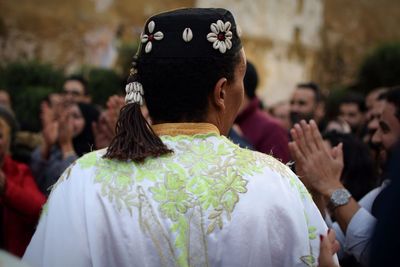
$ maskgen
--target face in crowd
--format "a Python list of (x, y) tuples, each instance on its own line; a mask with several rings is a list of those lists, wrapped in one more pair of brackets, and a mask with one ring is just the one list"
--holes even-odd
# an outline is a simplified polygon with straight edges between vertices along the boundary
[(386, 101), (384, 101), (383, 105), (383, 109), (379, 121), (379, 125), (375, 133), (372, 138), (372, 142), (376, 144), (381, 144), (386, 151), (390, 151), (394, 146), (400, 139), (400, 119), (398, 116), (398, 112), (394, 104)]
[(71, 119), (72, 131), (72, 136), (75, 137), (80, 134), (83, 130), (85, 126), (85, 120), (82, 113), (77, 104), (74, 104), (70, 106), (68, 110), (68, 115), (69, 115)]
[(88, 100), (86, 92), (85, 86), (81, 81), (70, 79), (72, 80), (67, 80), (64, 84), (62, 92), (64, 96), (64, 100), (71, 103), (77, 103), (79, 102), (88, 103)]
[(315, 119), (315, 114), (318, 107), (318, 102), (315, 93), (311, 88), (301, 87), (297, 87), (292, 96), (290, 103), (290, 116), (292, 124), (297, 123), (303, 120), (309, 121), (311, 119)]
[(372, 138), (378, 129), (379, 127), (379, 123), (383, 109), (385, 104), (385, 100), (377, 100), (372, 104), (371, 108), (368, 112), (368, 117), (369, 117), (367, 125), (368, 133), (370, 137), (368, 141), (370, 145), (374, 148), (379, 148), (380, 144), (381, 143), (376, 143), (373, 138)]
[(349, 124), (353, 132), (355, 132), (359, 129), (362, 128), (365, 122), (365, 116), (362, 110), (360, 110), (359, 105), (356, 103), (342, 103), (339, 107), (339, 118), (343, 120)]

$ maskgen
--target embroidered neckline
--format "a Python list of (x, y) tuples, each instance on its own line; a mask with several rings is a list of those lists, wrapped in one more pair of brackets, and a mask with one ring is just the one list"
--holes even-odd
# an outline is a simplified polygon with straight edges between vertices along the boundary
[(161, 124), (152, 125), (152, 128), (156, 134), (160, 136), (164, 135), (172, 136), (185, 135), (213, 134), (220, 135), (219, 129), (215, 125), (208, 123), (165, 123)]

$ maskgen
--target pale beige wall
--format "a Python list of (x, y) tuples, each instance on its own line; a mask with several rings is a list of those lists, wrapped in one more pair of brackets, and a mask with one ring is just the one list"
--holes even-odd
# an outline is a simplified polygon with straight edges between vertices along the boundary
[(296, 83), (309, 80), (317, 52), (321, 48), (320, 33), (323, 21), (323, 11), (322, 0), (279, 0), (197, 0), (196, 5), (200, 7), (212, 7), (218, 6), (226, 8), (233, 12), (238, 23), (241, 27), (245, 50), (249, 60), (255, 63), (261, 79), (258, 94), (267, 105), (288, 99)]

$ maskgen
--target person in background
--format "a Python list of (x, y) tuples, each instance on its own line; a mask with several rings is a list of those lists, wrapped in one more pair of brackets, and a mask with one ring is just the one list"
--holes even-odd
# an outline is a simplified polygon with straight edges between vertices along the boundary
[(5, 250), (21, 258), (33, 234), (35, 228), (38, 221), (40, 212), (47, 198), (40, 192), (30, 171), (27, 165), (13, 160), (9, 154), (10, 138), (10, 128), (4, 119), (0, 118), (0, 233), (0, 247)]
[(121, 109), (125, 104), (124, 98), (122, 96), (114, 95), (109, 97), (106, 104), (106, 108), (100, 112), (98, 120), (92, 123), (92, 129), (94, 137), (95, 143), (96, 148), (99, 149), (107, 147), (111, 142), (115, 135), (115, 130), (117, 122)]
[(343, 145), (344, 167), (341, 176), (341, 181), (346, 189), (348, 189), (354, 198), (354, 199), (358, 201), (374, 188), (378, 186), (378, 178), (376, 169), (374, 168), (374, 164), (368, 149), (367, 145), (355, 137), (351, 134), (343, 134), (335, 131), (324, 133), (323, 136), (324, 140), (328, 142), (330, 149), (337, 146), (341, 143)]
[(68, 102), (76, 103), (80, 102), (89, 104), (90, 102), (91, 104), (91, 98), (89, 94), (88, 83), (86, 79), (83, 76), (79, 75), (70, 75), (65, 81), (63, 86), (62, 93), (64, 96), (64, 100)]
[(366, 126), (365, 128), (366, 120), (366, 109), (363, 97), (360, 95), (353, 93), (347, 95), (340, 101), (339, 108), (339, 117), (345, 121), (350, 125), (352, 132), (355, 136), (362, 140), (366, 132)]
[[(293, 141), (289, 145), (292, 155), (296, 162), (296, 166), (301, 174), (302, 179), (311, 191), (321, 196), (329, 206), (337, 222), (332, 226), (336, 233), (338, 241), (341, 243), (342, 250), (339, 256), (343, 257), (347, 253), (353, 255), (358, 261), (364, 265), (368, 265), (371, 253), (370, 246), (373, 232), (376, 222), (376, 208), (380, 198), (380, 194), (385, 187), (391, 182), (386, 178), (381, 186), (374, 189), (357, 202), (340, 180), (343, 168), (343, 158), (342, 143), (332, 149), (327, 148), (324, 143), (314, 120), (308, 124), (303, 120), (300, 125), (296, 123), (295, 128), (291, 130)], [(382, 113), (379, 122), (379, 127), (372, 138), (374, 142), (379, 143), (386, 151), (390, 160), (391, 154), (396, 145), (400, 140), (400, 88), (393, 88), (383, 95), (385, 101)]]
[(10, 128), (10, 145), (9, 143), (11, 153), (14, 158), (16, 151), (17, 153), (16, 148), (15, 146), (18, 133), (20, 127), (18, 122), (15, 116), (13, 111), (6, 107), (0, 105), (0, 117), (6, 121)]
[(377, 214), (377, 223), (372, 242), (372, 246), (371, 250), (375, 253), (371, 253), (370, 267), (393, 266), (398, 266), (399, 262), (398, 255), (398, 250), (400, 246), (400, 232), (399, 228), (400, 222), (400, 145), (398, 142), (389, 163), (389, 179), (391, 180), (391, 184), (382, 192)]
[(256, 95), (256, 91), (258, 84), (258, 75), (255, 67), (252, 63), (248, 61), (244, 81), (245, 95), (241, 110), (235, 121), (235, 122), (240, 128), (244, 138), (252, 145), (255, 150), (268, 154), (271, 154), (286, 164), (290, 159), (288, 144), (288, 134), (274, 118), (262, 111), (260, 107), (260, 100)]
[(325, 128), (323, 124), (324, 115), (325, 115), (323, 98), (319, 87), (316, 83), (310, 82), (308, 83), (301, 83), (297, 85), (292, 95), (290, 102), (290, 118), (292, 126), (302, 120), (308, 121), (312, 119), (317, 122), (322, 132)]
[(9, 93), (5, 90), (0, 90), (0, 105), (6, 107), (8, 110), (13, 111), (12, 106), (11, 98), (10, 97)]
[(365, 104), (367, 112), (366, 113), (366, 119), (368, 122), (371, 118), (371, 114), (370, 113), (373, 109), (376, 102), (379, 101), (379, 96), (388, 91), (389, 88), (385, 87), (380, 87), (375, 89), (374, 89), (366, 95), (365, 100)]
[[(99, 117), (98, 121), (92, 122), (92, 129), (95, 141), (95, 145), (97, 149), (106, 148), (111, 142), (111, 141), (115, 136), (115, 131), (117, 123), (121, 108), (125, 105), (124, 97), (118, 95), (110, 96), (106, 104), (106, 109), (102, 110)], [(147, 107), (144, 104), (141, 108), (141, 111), (147, 122), (151, 125), (152, 123)]]
[(369, 118), (367, 124), (367, 132), (365, 136), (363, 141), (369, 146), (371, 155), (374, 160), (375, 167), (380, 175), (382, 175), (383, 168), (386, 160), (387, 156), (386, 150), (382, 148), (382, 144), (372, 139), (379, 127), (379, 121), (385, 105), (385, 95), (388, 90), (384, 90), (372, 104), (372, 109), (367, 112), (367, 117)]
[(269, 108), (269, 112), (275, 119), (279, 121), (282, 127), (289, 132), (290, 128), (291, 128), (290, 111), (290, 107), (289, 103), (284, 101), (285, 102), (280, 102), (274, 105)]
[(54, 109), (46, 102), (42, 102), (42, 113), (41, 117), (43, 128), (43, 144), (35, 149), (32, 153), (30, 166), (40, 189), (47, 196), (50, 192), (50, 187), (54, 184), (65, 169), (80, 156), (95, 149), (95, 141), (92, 129), (92, 123), (97, 121), (99, 114), (97, 110), (90, 105), (82, 103), (67, 103), (62, 112), (55, 118)]

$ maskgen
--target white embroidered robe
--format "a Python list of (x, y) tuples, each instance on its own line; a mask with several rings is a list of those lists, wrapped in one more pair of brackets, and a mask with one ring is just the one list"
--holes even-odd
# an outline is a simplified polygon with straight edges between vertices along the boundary
[(270, 156), (240, 148), (216, 133), (192, 135), (163, 136), (162, 140), (175, 153), (153, 159), (148, 159), (143, 165), (130, 162), (120, 162), (102, 158), (104, 150), (90, 153), (79, 159), (65, 171), (53, 189), (31, 242), (24, 256), (25, 261), (35, 267), (71, 267), (180, 266), (317, 266), (319, 250), (319, 234), (326, 234), (327, 228), (319, 212), (306, 189), (290, 169)]

